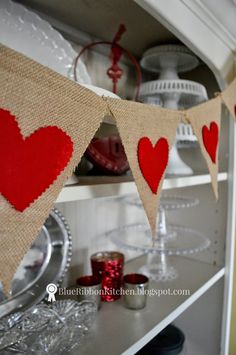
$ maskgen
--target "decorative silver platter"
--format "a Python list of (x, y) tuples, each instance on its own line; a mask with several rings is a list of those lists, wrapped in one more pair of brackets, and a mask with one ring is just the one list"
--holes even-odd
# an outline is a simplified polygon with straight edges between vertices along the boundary
[(50, 283), (59, 284), (68, 268), (70, 262), (72, 251), (72, 244), (70, 231), (64, 218), (58, 210), (53, 209), (31, 247), (23, 259), (15, 274), (11, 284), (11, 294), (10, 298), (4, 299), (3, 293), (1, 294), (0, 313), (0, 317), (3, 317), (13, 312), (20, 312), (41, 301), (46, 296), (46, 286)]

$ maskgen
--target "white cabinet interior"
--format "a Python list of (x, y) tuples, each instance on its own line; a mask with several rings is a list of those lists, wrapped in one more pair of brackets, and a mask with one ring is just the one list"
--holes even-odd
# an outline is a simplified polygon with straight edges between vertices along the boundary
[[(191, 209), (172, 212), (169, 217), (175, 223), (187, 225), (205, 234), (211, 241), (210, 247), (205, 251), (189, 258), (175, 257), (173, 261), (179, 269), (180, 276), (170, 287), (190, 288), (192, 293), (190, 297), (178, 299), (174, 296), (152, 300), (146, 309), (141, 312), (131, 312), (123, 308), (120, 301), (113, 304), (103, 304), (91, 333), (85, 341), (85, 345), (80, 354), (104, 353), (106, 345), (106, 354), (133, 354), (168, 324), (173, 321), (186, 333), (186, 354), (197, 355), (226, 355), (228, 350), (232, 257), (233, 244), (232, 240), (234, 204), (234, 187), (233, 183), (234, 163), (233, 146), (234, 132), (233, 126), (227, 118), (222, 121), (220, 153), (219, 202), (215, 202), (206, 167), (197, 147), (181, 152), (183, 157), (194, 170), (196, 177), (167, 179), (164, 186), (169, 194), (199, 197), (200, 205)], [(95, 38), (111, 40), (120, 23), (125, 23), (128, 31), (121, 43), (139, 58), (144, 49), (156, 44), (167, 42), (179, 42), (179, 38), (190, 45), (191, 49), (210, 65), (210, 50), (206, 47), (205, 38), (209, 48), (211, 39), (217, 41), (215, 37), (203, 22), (198, 26), (199, 19), (187, 6), (183, 8), (185, 1), (177, 1), (167, 8), (168, 1), (141, 0), (136, 3), (130, 0), (96, 1), (75, 0), (71, 1), (24, 0), (18, 1), (34, 8), (46, 18), (70, 40), (76, 49)], [(103, 238), (106, 231), (128, 223), (146, 221), (145, 214), (134, 207), (125, 206), (120, 200), (121, 195), (136, 192), (134, 182), (123, 182), (98, 185), (94, 178), (94, 186), (82, 185), (65, 187), (58, 199), (57, 207), (61, 210), (67, 219), (72, 231), (74, 248), (71, 268), (65, 283), (74, 283), (78, 275), (90, 272), (89, 267), (89, 257), (92, 251), (116, 247)], [(219, 89), (214, 76), (215, 74), (219, 83), (223, 83), (230, 70), (231, 57), (223, 68), (223, 62), (230, 52), (222, 41), (221, 46), (222, 52), (221, 59), (213, 58), (211, 68), (216, 69), (213, 74), (203, 61), (199, 68), (188, 74), (184, 77), (204, 83), (211, 98)], [(109, 65), (108, 52), (104, 47), (88, 54), (84, 57), (94, 84), (111, 90), (111, 84), (104, 73)], [(125, 59), (122, 64), (125, 74), (119, 85), (119, 94), (124, 97), (131, 97), (134, 86), (134, 75)], [(186, 34), (185, 23), (180, 24), (187, 14), (195, 26), (191, 38), (190, 23)], [(135, 259), (127, 265), (127, 269), (135, 271), (140, 259)], [(111, 317), (118, 318), (118, 324), (111, 323)], [(128, 253), (126, 258), (131, 259), (136, 255)], [(206, 37), (200, 35), (204, 28), (206, 32)], [(172, 23), (170, 17), (176, 9)], [(123, 324), (129, 324), (129, 331)], [(158, 22), (155, 17), (162, 20)], [(225, 118), (227, 113), (223, 110)]]

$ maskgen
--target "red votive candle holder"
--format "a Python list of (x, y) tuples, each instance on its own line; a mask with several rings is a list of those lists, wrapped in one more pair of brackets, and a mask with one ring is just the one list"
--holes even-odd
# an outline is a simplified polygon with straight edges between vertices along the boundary
[(102, 301), (110, 302), (119, 299), (121, 296), (121, 289), (123, 280), (123, 276), (124, 256), (122, 253), (114, 251), (106, 251), (104, 252), (97, 252), (91, 256), (91, 263), (93, 275), (100, 277), (102, 284), (102, 293), (101, 297)]

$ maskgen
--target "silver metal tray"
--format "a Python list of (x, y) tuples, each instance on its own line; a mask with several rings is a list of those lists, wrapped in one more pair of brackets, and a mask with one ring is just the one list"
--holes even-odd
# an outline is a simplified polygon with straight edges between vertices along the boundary
[(0, 304), (0, 317), (6, 316), (13, 312), (21, 312), (42, 300), (46, 294), (46, 287), (49, 283), (53, 283), (57, 285), (61, 282), (68, 268), (70, 262), (72, 251), (72, 244), (70, 231), (65, 219), (57, 209), (53, 209), (31, 247), (23, 259), (14, 276), (11, 285), (11, 294), (10, 298), (4, 299), (3, 292), (1, 295), (2, 301)]

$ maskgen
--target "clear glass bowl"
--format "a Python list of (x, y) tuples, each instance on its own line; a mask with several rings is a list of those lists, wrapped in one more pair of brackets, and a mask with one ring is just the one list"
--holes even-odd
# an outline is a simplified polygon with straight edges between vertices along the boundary
[(95, 318), (97, 310), (96, 304), (91, 301), (85, 301), (79, 302), (72, 300), (61, 300), (56, 301), (49, 305), (42, 303), (21, 314), (15, 314), (0, 320), (0, 352), (4, 355), (12, 352), (19, 353), (43, 355), (44, 354), (64, 354), (70, 351), (75, 347), (79, 345), (83, 336), (87, 333)]

